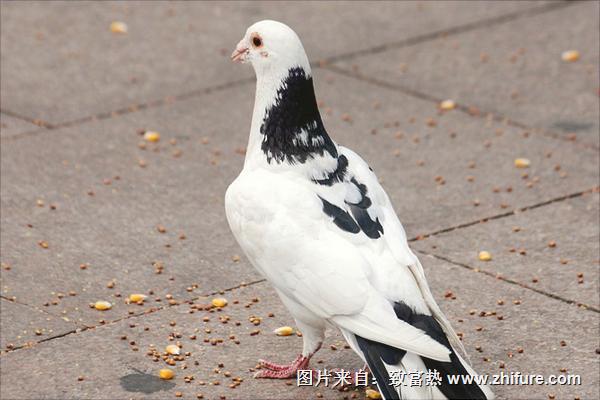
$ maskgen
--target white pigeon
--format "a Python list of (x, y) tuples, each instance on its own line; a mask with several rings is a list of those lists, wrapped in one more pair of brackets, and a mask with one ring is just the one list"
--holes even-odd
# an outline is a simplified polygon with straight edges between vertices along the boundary
[[(475, 384), (449, 384), (446, 374), (476, 375), (467, 362), (463, 346), (435, 301), (428, 287), (421, 264), (408, 245), (406, 235), (388, 197), (371, 168), (359, 155), (333, 141), (325, 130), (316, 102), (309, 62), (301, 41), (293, 30), (280, 22), (265, 20), (250, 26), (232, 54), (232, 61), (252, 64), (257, 78), (254, 110), (243, 170), (227, 190), (225, 198), (226, 213), (232, 232), (253, 266), (272, 284), (294, 318), (303, 336), (303, 351), (290, 365), (281, 365), (262, 360), (258, 378), (293, 378), (299, 369), (306, 369), (309, 361), (322, 344), (326, 325), (340, 330), (351, 347), (368, 365), (385, 399), (465, 398), (474, 399), (489, 399), (494, 397), (488, 387)], [(394, 385), (389, 376), (428, 370), (439, 372), (443, 381), (437, 386)]]

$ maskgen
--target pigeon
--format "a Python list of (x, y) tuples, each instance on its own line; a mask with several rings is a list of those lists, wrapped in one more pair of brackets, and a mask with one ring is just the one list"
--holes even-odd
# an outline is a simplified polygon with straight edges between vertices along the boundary
[[(292, 29), (280, 22), (264, 20), (250, 26), (230, 57), (234, 62), (251, 63), (256, 75), (255, 102), (243, 169), (225, 192), (225, 209), (231, 231), (250, 262), (271, 284), (293, 317), (303, 337), (303, 350), (289, 365), (260, 360), (261, 368), (255, 377), (281, 379), (297, 377), (298, 371), (307, 369), (311, 358), (322, 346), (327, 326), (339, 329), (349, 345), (367, 365), (384, 399), (490, 399), (494, 396), (488, 387), (472, 382), (453, 384), (448, 380), (449, 375), (477, 376), (469, 364), (464, 347), (432, 296), (419, 260), (409, 248), (405, 232), (386, 193), (369, 165), (355, 152), (334, 142), (325, 129), (317, 104), (309, 60), (300, 39)], [(429, 370), (440, 374), (442, 380), (430, 385), (412, 386), (407, 382), (393, 382), (392, 377), (415, 372), (426, 374)]]

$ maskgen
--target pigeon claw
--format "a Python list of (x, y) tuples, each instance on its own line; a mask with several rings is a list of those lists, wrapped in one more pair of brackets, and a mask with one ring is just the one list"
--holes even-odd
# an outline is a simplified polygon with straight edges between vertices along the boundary
[(259, 360), (259, 364), (262, 369), (253, 376), (256, 378), (279, 379), (287, 379), (296, 377), (297, 371), (300, 370), (307, 369), (310, 358), (300, 355), (289, 364), (278, 364), (264, 360)]
[(277, 364), (266, 360), (260, 359), (259, 360), (259, 364), (261, 368), (277, 371), (288, 369), (299, 362), (302, 357), (300, 354), (296, 359), (295, 359), (289, 364)]

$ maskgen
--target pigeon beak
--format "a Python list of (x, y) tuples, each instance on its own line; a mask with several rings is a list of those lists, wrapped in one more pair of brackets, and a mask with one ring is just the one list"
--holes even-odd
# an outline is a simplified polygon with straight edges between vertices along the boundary
[(231, 56), (231, 60), (234, 62), (243, 63), (246, 61), (246, 57), (249, 52), (249, 50), (247, 46), (245, 46), (244, 40), (243, 40), (238, 43), (238, 44), (233, 52)]

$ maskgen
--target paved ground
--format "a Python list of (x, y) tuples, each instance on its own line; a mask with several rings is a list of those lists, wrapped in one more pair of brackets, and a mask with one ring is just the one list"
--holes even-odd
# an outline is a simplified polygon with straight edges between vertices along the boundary
[[(206, 398), (363, 398), (361, 391), (343, 393), (327, 388), (296, 388), (294, 382), (252, 380), (252, 369), (261, 355), (287, 362), (301, 347), (300, 337), (276, 337), (271, 330), (293, 322), (270, 288), (241, 254), (227, 226), (223, 208), (223, 192), (240, 170), (250, 121), (254, 89), (252, 69), (230, 64), (228, 55), (249, 24), (264, 18), (280, 19), (297, 29), (315, 66), (315, 80), (325, 122), (334, 139), (359, 151), (380, 176), (426, 269), (433, 292), (463, 339), (476, 370), (485, 373), (513, 372), (581, 376), (581, 385), (549, 386), (495, 386), (499, 399), (596, 399), (600, 394), (599, 205), (598, 2), (449, 2), (382, 3), (132, 3), (1, 3), (1, 273), (0, 398), (5, 399), (62, 398), (195, 398), (200, 393)], [(334, 331), (317, 357), (318, 368), (359, 368), (361, 362)], [(177, 374), (171, 382), (155, 378), (166, 362), (154, 359), (153, 350), (180, 341), (184, 355), (173, 367)], [(161, 141), (142, 145), (139, 129), (161, 131)], [(204, 310), (214, 296), (226, 297), (230, 304), (220, 312)], [(149, 295), (143, 306), (125, 303), (131, 292)], [(111, 21), (127, 22), (128, 34), (110, 33)], [(99, 300), (111, 301), (113, 309), (99, 312), (88, 305)], [(442, 113), (437, 103), (452, 97), (459, 107)], [(580, 50), (579, 61), (562, 62), (562, 51)], [(532, 161), (529, 169), (516, 169), (513, 161), (521, 156)], [(476, 256), (481, 249), (491, 252), (493, 261), (481, 262)], [(263, 319), (257, 327), (249, 321), (252, 315)]]

